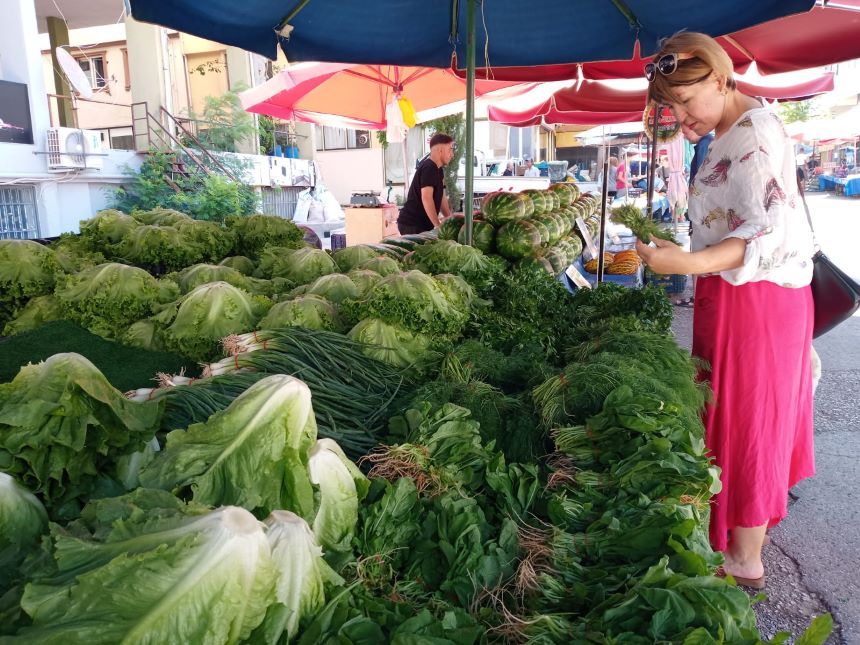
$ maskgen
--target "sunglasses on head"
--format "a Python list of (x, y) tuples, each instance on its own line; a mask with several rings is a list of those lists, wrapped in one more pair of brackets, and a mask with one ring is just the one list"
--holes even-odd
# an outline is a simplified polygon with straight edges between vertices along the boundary
[(644, 68), (645, 77), (649, 82), (653, 82), (658, 72), (665, 76), (669, 76), (677, 70), (679, 61), (695, 58), (694, 54), (684, 53), (668, 53), (661, 56), (654, 61), (647, 63)]

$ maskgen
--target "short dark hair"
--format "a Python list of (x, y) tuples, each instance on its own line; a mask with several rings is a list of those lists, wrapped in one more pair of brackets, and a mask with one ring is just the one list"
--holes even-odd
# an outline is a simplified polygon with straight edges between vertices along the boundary
[(438, 144), (449, 144), (453, 142), (453, 138), (449, 135), (444, 133), (436, 133), (430, 138), (429, 145), (432, 149), (432, 147)]

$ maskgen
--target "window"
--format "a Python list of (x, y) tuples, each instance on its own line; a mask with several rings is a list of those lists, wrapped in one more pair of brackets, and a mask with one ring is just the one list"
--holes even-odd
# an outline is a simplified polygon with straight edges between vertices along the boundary
[(317, 150), (367, 149), (371, 147), (371, 134), (369, 130), (359, 130), (326, 126), (322, 126), (319, 131), (320, 135), (317, 139)]
[(76, 59), (84, 73), (89, 78), (92, 89), (99, 89), (105, 87), (107, 83), (105, 75), (105, 70), (104, 57), (100, 56), (89, 57)]
[(0, 239), (31, 239), (39, 237), (39, 229), (36, 211), (36, 199), (34, 186), (19, 185), (12, 187), (0, 187)]
[(128, 51), (126, 47), (121, 49), (122, 54), (125, 88), (126, 91), (130, 91), (131, 87), (129, 66)]

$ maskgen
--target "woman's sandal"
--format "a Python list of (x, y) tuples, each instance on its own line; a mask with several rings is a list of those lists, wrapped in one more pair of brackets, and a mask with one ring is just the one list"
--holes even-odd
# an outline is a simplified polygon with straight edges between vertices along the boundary
[(676, 306), (688, 308), (692, 308), (694, 305), (694, 298), (689, 298), (674, 302), (672, 303)]
[(766, 585), (766, 577), (764, 574), (759, 578), (754, 579), (737, 576), (726, 573), (722, 566), (719, 566), (715, 572), (716, 577), (726, 578), (729, 575), (734, 579), (737, 585), (757, 590), (765, 589)]

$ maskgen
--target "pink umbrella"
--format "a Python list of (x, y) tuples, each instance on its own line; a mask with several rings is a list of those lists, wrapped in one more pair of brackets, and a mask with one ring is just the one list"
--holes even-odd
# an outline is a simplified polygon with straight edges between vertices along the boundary
[[(620, 89), (601, 81), (586, 80), (555, 92), (550, 98), (541, 100), (528, 108), (514, 111), (505, 109), (504, 102), (492, 103), (488, 110), (490, 120), (508, 124), (536, 125), (541, 123), (564, 124), (597, 125), (634, 121), (640, 119), (646, 102), (647, 86), (643, 78), (641, 89)], [(831, 71), (800, 82), (793, 80), (783, 84), (771, 82), (767, 85), (737, 79), (739, 89), (749, 95), (781, 100), (798, 100), (833, 90), (835, 77)], [(518, 101), (519, 105), (527, 100), (528, 92), (524, 90)]]
[[(450, 69), (410, 67), (387, 65), (351, 65), (331, 63), (300, 63), (280, 72), (267, 82), (240, 94), (243, 108), (247, 111), (285, 119), (331, 124), (333, 117), (344, 120), (344, 124), (372, 129), (386, 129), (386, 106), (401, 94), (410, 100), (416, 112), (464, 100), (467, 84)], [(516, 82), (482, 81), (475, 82), (475, 95), (479, 96), (520, 85)], [(523, 91), (533, 86), (525, 84)]]

